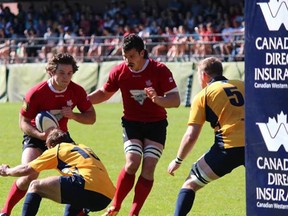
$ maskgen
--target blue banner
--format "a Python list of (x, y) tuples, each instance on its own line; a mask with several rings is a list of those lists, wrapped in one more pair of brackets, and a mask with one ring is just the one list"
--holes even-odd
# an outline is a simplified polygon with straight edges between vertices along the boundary
[(246, 200), (247, 216), (288, 216), (288, 124), (287, 120), (288, 108), (288, 0), (247, 0), (245, 3), (245, 95), (246, 99), (245, 112), (246, 154)]

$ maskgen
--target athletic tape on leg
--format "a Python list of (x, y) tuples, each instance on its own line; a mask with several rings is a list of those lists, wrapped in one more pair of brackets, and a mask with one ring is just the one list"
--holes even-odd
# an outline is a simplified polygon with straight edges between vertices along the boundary
[(192, 181), (201, 186), (204, 186), (213, 180), (211, 179), (210, 179), (198, 165), (198, 162), (197, 162), (193, 164), (191, 172)]
[(161, 149), (157, 147), (152, 145), (149, 145), (145, 147), (144, 150), (144, 158), (148, 157), (157, 158), (155, 159), (160, 159), (160, 158), (162, 154), (162, 149)]
[(124, 145), (124, 150), (125, 154), (129, 152), (130, 153), (138, 154), (138, 155), (142, 156), (142, 147), (141, 145), (137, 143), (133, 143), (129, 140), (125, 142)]

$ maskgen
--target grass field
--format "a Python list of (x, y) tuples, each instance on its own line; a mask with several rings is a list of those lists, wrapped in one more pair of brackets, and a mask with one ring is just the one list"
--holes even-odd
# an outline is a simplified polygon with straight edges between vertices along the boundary
[[(168, 118), (169, 122), (167, 140), (165, 149), (156, 171), (154, 186), (141, 212), (141, 216), (169, 216), (173, 215), (175, 203), (178, 192), (186, 177), (190, 169), (192, 163), (210, 147), (214, 139), (212, 130), (207, 123), (203, 129), (201, 136), (192, 152), (189, 156), (183, 163), (174, 177), (167, 174), (167, 167), (170, 161), (175, 158), (178, 147), (183, 134), (185, 132), (189, 109), (182, 106), (177, 109), (168, 109)], [(122, 113), (122, 105), (104, 103), (95, 106), (97, 114), (97, 122), (93, 125), (82, 125), (73, 121), (69, 122), (70, 132), (74, 140), (89, 145), (101, 159), (105, 165), (114, 183), (116, 182), (117, 176), (124, 163), (124, 159), (120, 120)], [(203, 216), (245, 216), (245, 169), (241, 167), (232, 172), (231, 174), (209, 184), (197, 193), (192, 212), (188, 215)], [(0, 139), (1, 143), (0, 154), (0, 163), (7, 163), (12, 166), (14, 166), (20, 163), (22, 134), (18, 126), (18, 114), (21, 104), (19, 103), (4, 103), (0, 105)], [(58, 216), (63, 215), (64, 206), (44, 199), (43, 198), (38, 215), (43, 216)], [(9, 177), (0, 177), (0, 206), (1, 208), (12, 183), (17, 178)], [(119, 216), (127, 216), (131, 205), (133, 190), (124, 201)], [(20, 216), (23, 200), (13, 209), (12, 216)], [(45, 171), (40, 176), (40, 178), (50, 175), (59, 175), (54, 171)], [(103, 212), (89, 214), (92, 215), (101, 215)]]

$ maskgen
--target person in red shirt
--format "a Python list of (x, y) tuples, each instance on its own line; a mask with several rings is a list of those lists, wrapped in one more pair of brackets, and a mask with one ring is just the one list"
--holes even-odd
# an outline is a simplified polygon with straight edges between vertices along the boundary
[[(57, 119), (59, 124), (59, 128), (66, 133), (72, 139), (69, 134), (67, 126), (68, 120), (72, 119), (80, 123), (87, 124), (94, 124), (96, 120), (96, 114), (94, 108), (89, 100), (83, 87), (71, 81), (73, 75), (78, 69), (76, 62), (70, 54), (66, 53), (60, 53), (53, 56), (49, 61), (46, 67), (46, 71), (50, 77), (47, 81), (43, 81), (37, 84), (29, 90), (25, 95), (23, 105), (20, 111), (19, 120), (19, 125), (24, 134), (23, 141), (22, 164), (26, 164), (38, 157), (46, 150), (45, 141), (51, 129), (43, 132), (38, 131), (35, 126), (35, 118), (38, 113), (42, 111), (48, 111), (54, 115)], [(13, 208), (25, 195), (31, 181), (37, 178), (39, 174), (35, 173), (27, 176), (18, 178), (13, 184), (7, 197), (5, 204), (0, 213), (1, 216), (10, 215)], [(74, 112), (72, 108), (77, 107), (80, 112)]]
[(141, 165), (141, 172), (139, 177), (135, 186), (135, 193), (132, 206), (129, 215), (138, 215), (152, 188), (155, 168), (164, 148), (166, 138), (167, 116), (165, 108), (178, 107), (180, 104), (180, 98), (179, 93), (171, 72), (165, 65), (152, 59), (148, 58), (148, 54), (145, 48), (142, 38), (135, 34), (129, 34), (124, 37), (122, 47), (123, 62), (113, 68), (110, 72), (108, 80), (102, 88), (96, 90), (88, 95), (89, 99), (93, 104), (97, 104), (107, 100), (116, 92), (120, 89), (123, 101), (124, 113), (122, 120), (124, 149), (126, 162), (118, 177), (116, 185), (116, 192), (111, 206), (104, 215), (109, 216), (115, 215), (119, 212), (122, 203), (124, 199), (133, 187), (135, 180), (135, 174)]

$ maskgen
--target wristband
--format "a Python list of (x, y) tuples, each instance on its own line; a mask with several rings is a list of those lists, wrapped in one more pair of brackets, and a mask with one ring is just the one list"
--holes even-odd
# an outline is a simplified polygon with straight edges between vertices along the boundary
[(180, 165), (182, 162), (184, 160), (179, 157), (176, 157), (175, 161), (174, 159), (175, 163), (176, 163)]

